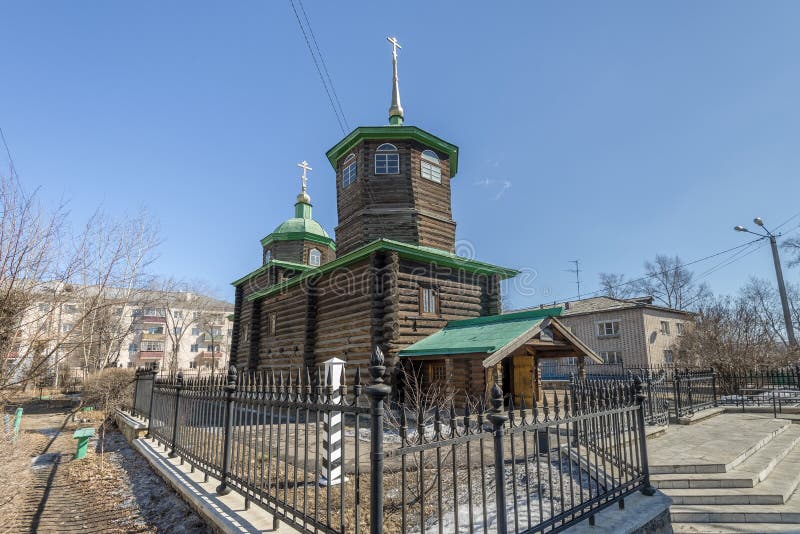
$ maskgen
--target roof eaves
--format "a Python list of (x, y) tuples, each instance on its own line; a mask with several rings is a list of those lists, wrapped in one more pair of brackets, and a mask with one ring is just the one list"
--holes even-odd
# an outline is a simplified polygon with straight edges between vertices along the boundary
[(280, 292), (299, 283), (304, 279), (322, 274), (356, 261), (363, 259), (373, 252), (384, 249), (394, 251), (404, 257), (409, 257), (413, 259), (420, 259), (448, 267), (463, 268), (469, 272), (480, 274), (498, 274), (502, 279), (514, 277), (519, 271), (472, 260), (465, 259), (446, 252), (435, 252), (431, 249), (421, 250), (417, 246), (386, 239), (378, 239), (333, 261), (289, 279), (283, 282), (249, 295), (247, 299), (251, 301)]

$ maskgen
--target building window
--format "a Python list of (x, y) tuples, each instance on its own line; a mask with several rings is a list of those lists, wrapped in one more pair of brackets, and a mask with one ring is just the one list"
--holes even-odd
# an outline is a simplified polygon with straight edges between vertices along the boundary
[(419, 300), (420, 304), (420, 315), (439, 315), (439, 297), (438, 292), (435, 288), (421, 287), (420, 290)]
[(138, 308), (137, 308), (133, 310), (131, 314), (132, 317), (137, 317), (142, 315), (142, 309)]
[(264, 262), (265, 264), (270, 262), (272, 258), (272, 253), (271, 249), (266, 249), (264, 255)]
[(597, 323), (597, 333), (598, 337), (607, 337), (618, 336), (620, 332), (620, 321), (604, 321)]
[(267, 335), (272, 336), (276, 335), (277, 327), (277, 314), (273, 312), (269, 314), (268, 319), (268, 328)]
[(192, 344), (190, 347), (190, 352), (198, 352), (198, 344)]
[(123, 308), (121, 307), (116, 307), (114, 310), (114, 316), (115, 316), (119, 317), (123, 315)]
[(48, 312), (50, 311), (50, 307), (49, 304), (44, 303), (40, 303), (38, 306), (39, 311), (42, 312)]
[(661, 334), (665, 335), (669, 335), (670, 333), (669, 321), (662, 321), (660, 322), (661, 328)]
[(446, 382), (447, 378), (446, 372), (446, 368), (444, 364), (431, 364), (431, 382)]
[(200, 333), (200, 328), (198, 327), (193, 327), (191, 333), (192, 336), (198, 336)]
[(676, 323), (676, 332), (678, 336), (682, 336), (684, 333), (684, 324), (679, 322), (680, 323)]
[(423, 178), (430, 180), (434, 182), (441, 183), (441, 172), (440, 161), (436, 153), (431, 150), (424, 150), (421, 155), (420, 171)]
[(173, 330), (174, 334), (176, 337), (181, 335), (181, 331), (182, 331), (181, 327), (174, 327)]
[(62, 325), (62, 331), (63, 333), (67, 333), (71, 331), (72, 330), (74, 325), (71, 323), (65, 323), (63, 324)]
[(600, 354), (605, 364), (622, 364), (623, 362), (622, 351), (601, 351)]
[(313, 248), (309, 251), (308, 260), (309, 265), (316, 267), (320, 266), (321, 262), (321, 253), (317, 248)]
[(664, 363), (666, 364), (670, 364), (674, 363), (674, 358), (673, 351), (671, 350), (664, 350)]
[(386, 174), (399, 174), (399, 155), (396, 147), (389, 143), (384, 143), (378, 147), (375, 156), (375, 175)]
[(197, 367), (197, 362), (193, 361), (190, 361), (189, 364), (189, 368), (192, 369), (196, 369)]
[(74, 304), (68, 304), (64, 306), (64, 312), (67, 313), (76, 313), (77, 311), (77, 306)]
[(357, 170), (357, 165), (355, 161), (355, 154), (350, 154), (344, 163), (345, 166), (342, 172), (342, 187), (346, 188), (356, 180)]
[(164, 330), (163, 326), (152, 326), (147, 328), (147, 333), (150, 334), (164, 334)]
[(135, 343), (131, 343), (130, 345), (129, 343), (128, 351), (131, 352), (136, 352), (137, 350), (137, 346)]
[(194, 311), (193, 314), (193, 320), (199, 320), (201, 316), (201, 312), (199, 311)]
[(172, 315), (174, 319), (183, 319), (183, 311), (179, 310), (174, 310), (176, 311), (172, 311)]

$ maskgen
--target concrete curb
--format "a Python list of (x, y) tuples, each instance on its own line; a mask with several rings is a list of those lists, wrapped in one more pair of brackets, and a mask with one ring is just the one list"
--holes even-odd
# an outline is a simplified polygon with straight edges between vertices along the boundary
[(191, 473), (188, 465), (180, 465), (180, 458), (169, 459), (166, 454), (161, 452), (153, 441), (144, 439), (137, 439), (131, 444), (150, 464), (156, 473), (163, 478), (194, 511), (198, 513), (215, 532), (226, 534), (262, 533), (269, 532), (281, 534), (293, 534), (299, 532), (288, 525), (282, 524), (276, 529), (272, 529), (273, 516), (254, 504), (249, 510), (245, 510), (244, 498), (234, 491), (225, 496), (217, 496), (215, 489), (219, 481), (209, 476), (209, 482), (203, 482), (205, 476), (198, 471)]
[(672, 530), (669, 511), (672, 500), (664, 493), (657, 491), (654, 496), (645, 496), (637, 492), (627, 496), (625, 500), (625, 510), (620, 510), (615, 504), (595, 514), (595, 526), (590, 526), (586, 520), (564, 531), (570, 534), (636, 534), (640, 533), (655, 534), (671, 534)]

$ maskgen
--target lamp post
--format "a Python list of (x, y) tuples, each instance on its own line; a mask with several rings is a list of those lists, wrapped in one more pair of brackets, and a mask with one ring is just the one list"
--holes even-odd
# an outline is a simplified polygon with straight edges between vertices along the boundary
[(756, 217), (753, 221), (756, 225), (763, 229), (766, 234), (757, 233), (749, 230), (743, 226), (737, 225), (734, 230), (759, 236), (763, 238), (768, 238), (770, 242), (776, 275), (788, 339), (790, 346), (796, 347), (797, 343), (794, 332), (789, 306), (779, 255), (776, 239), (780, 234), (777, 236), (768, 230), (760, 217)]

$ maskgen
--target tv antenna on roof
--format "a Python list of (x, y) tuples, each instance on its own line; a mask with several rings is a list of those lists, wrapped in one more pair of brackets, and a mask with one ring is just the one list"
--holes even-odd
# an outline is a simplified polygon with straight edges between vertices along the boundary
[(580, 274), (582, 271), (580, 268), (580, 260), (579, 259), (575, 260), (570, 260), (569, 263), (575, 264), (575, 269), (568, 269), (564, 272), (570, 272), (575, 274), (576, 278), (577, 290), (577, 296), (579, 301), (581, 298), (581, 285)]

